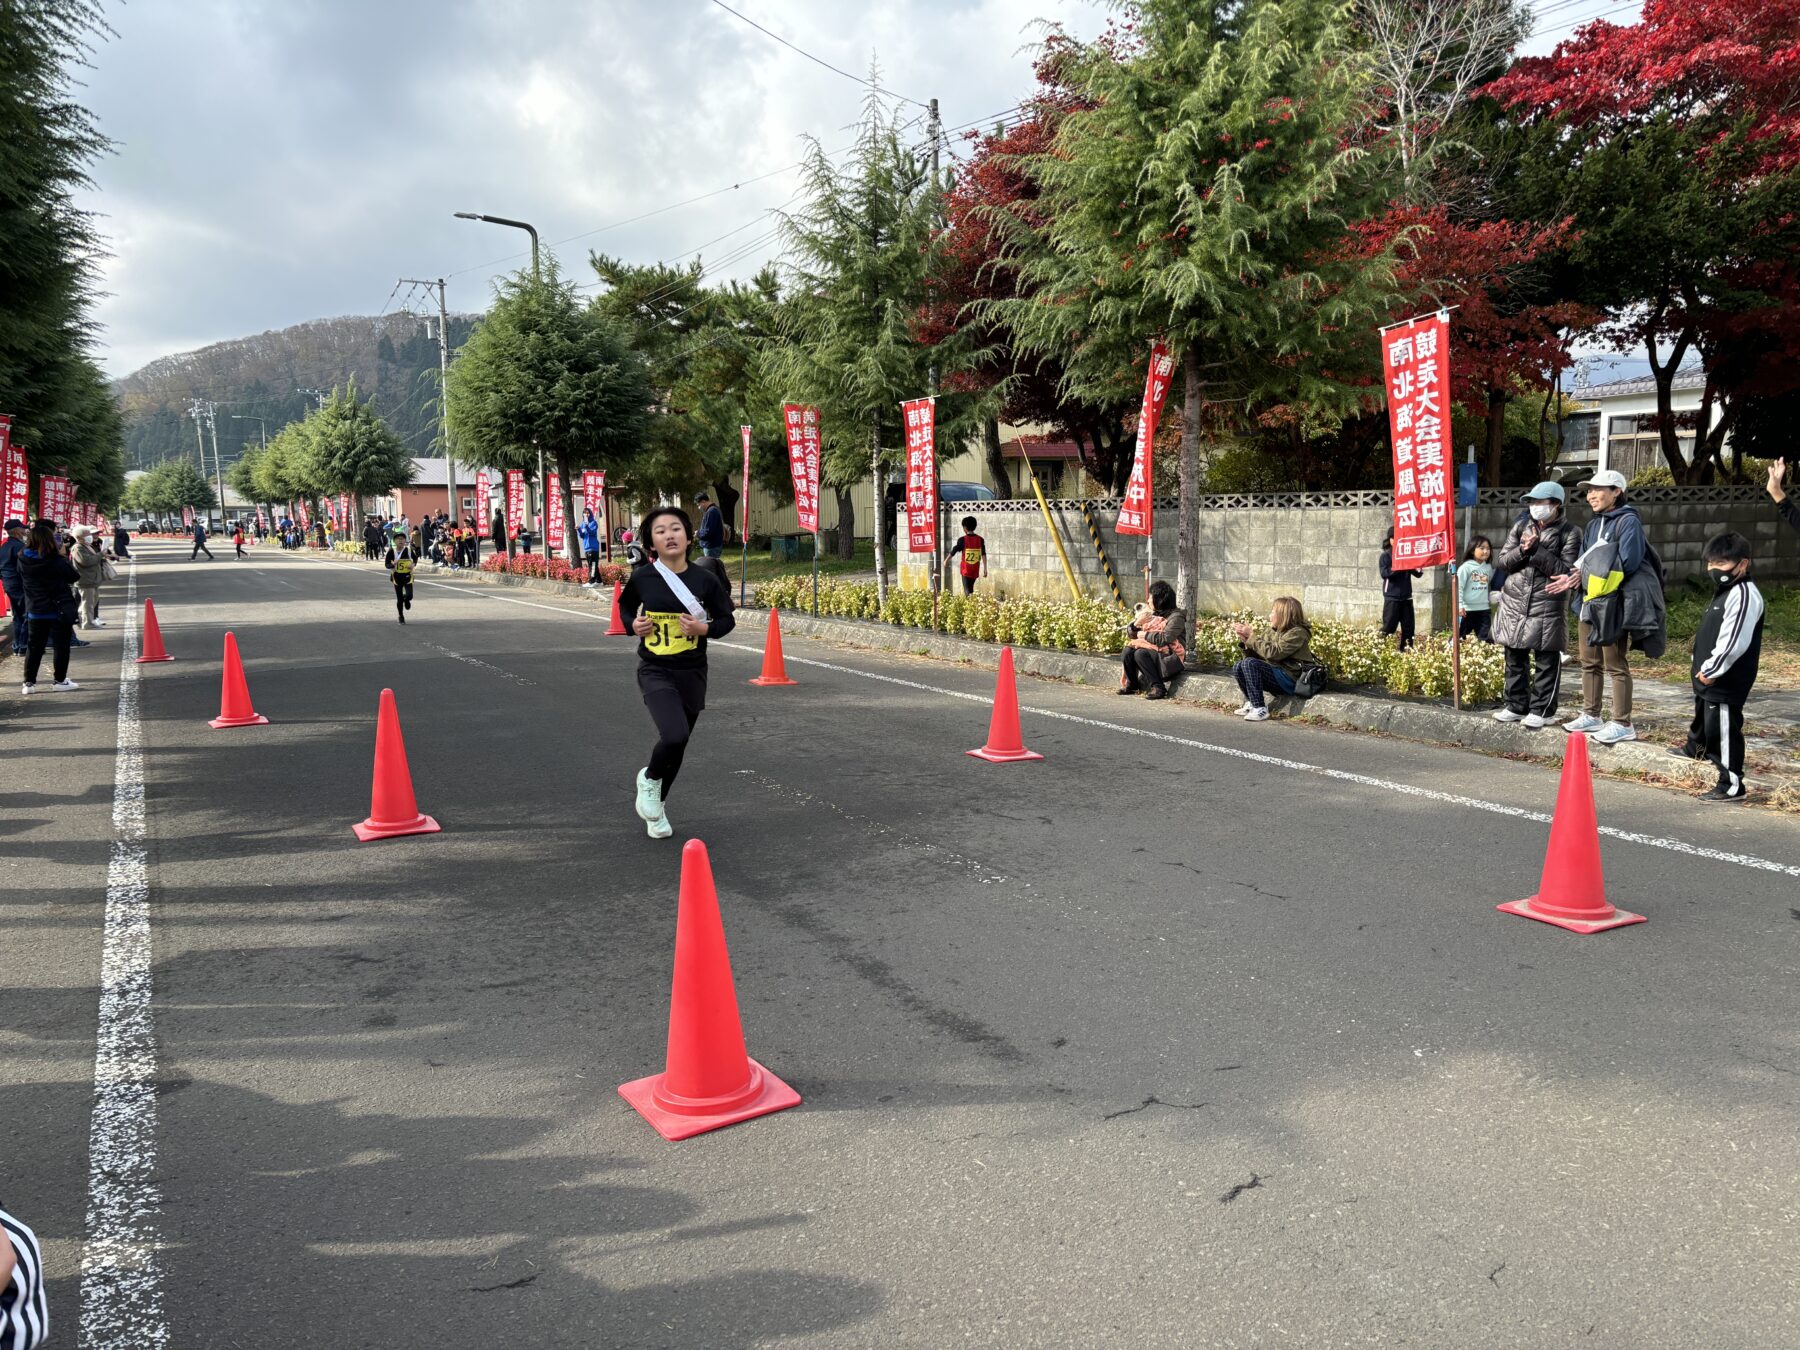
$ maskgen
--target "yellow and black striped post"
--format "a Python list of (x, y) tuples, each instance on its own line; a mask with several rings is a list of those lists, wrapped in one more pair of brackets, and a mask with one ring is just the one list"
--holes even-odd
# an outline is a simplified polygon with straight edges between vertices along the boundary
[(1084, 499), (1080, 502), (1080, 508), (1087, 526), (1091, 541), (1114, 599), (1121, 608), (1127, 608), (1122, 596), (1113, 566), (1103, 545), (1098, 527), (1089, 502)]

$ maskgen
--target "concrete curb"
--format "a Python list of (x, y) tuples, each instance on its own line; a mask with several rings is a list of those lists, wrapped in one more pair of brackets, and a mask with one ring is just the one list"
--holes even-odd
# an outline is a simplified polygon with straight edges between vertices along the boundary
[[(1494, 721), (1488, 711), (1457, 711), (1439, 704), (1369, 692), (1330, 691), (1302, 704), (1283, 698), (1270, 705), (1273, 716), (1436, 745), (1556, 764), (1562, 762), (1566, 734), (1550, 727), (1536, 732)], [(1000, 645), (873, 621), (814, 617), (802, 611), (783, 610), (783, 635), (868, 649), (957, 661), (987, 669), (997, 669)], [(1590, 739), (1590, 761), (1602, 772), (1632, 776), (1645, 774), (1694, 787), (1710, 786), (1717, 776), (1711, 767), (1671, 756), (1662, 745), (1636, 741), (1603, 747)], [(1115, 658), (1014, 646), (1017, 673), (1112, 689), (1120, 678)], [(1241, 704), (1241, 695), (1228, 673), (1192, 669), (1181, 678), (1171, 695), (1174, 700), (1192, 705), (1231, 708)], [(610, 601), (610, 587), (589, 592), (576, 585), (505, 574), (464, 572), (432, 574), (436, 578), (456, 577), (585, 601), (604, 612)], [(758, 609), (741, 611), (747, 625)]]

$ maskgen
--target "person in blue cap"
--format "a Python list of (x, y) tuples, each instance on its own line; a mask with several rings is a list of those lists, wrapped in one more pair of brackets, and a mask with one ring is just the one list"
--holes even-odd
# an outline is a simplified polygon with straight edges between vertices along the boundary
[(1507, 573), (1493, 635), (1505, 652), (1505, 701), (1493, 715), (1496, 721), (1521, 723), (1529, 730), (1541, 729), (1554, 719), (1560, 690), (1561, 656), (1567, 646), (1568, 594), (1579, 582), (1580, 532), (1566, 519), (1564, 487), (1553, 481), (1541, 481), (1521, 498), (1526, 507), (1510, 529), (1500, 553), (1500, 566)]

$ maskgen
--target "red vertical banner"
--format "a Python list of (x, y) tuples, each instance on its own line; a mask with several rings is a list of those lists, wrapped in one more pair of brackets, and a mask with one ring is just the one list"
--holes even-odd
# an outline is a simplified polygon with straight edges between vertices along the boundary
[(303, 498), (299, 503), (299, 519), (303, 530), (310, 531), (312, 527), (312, 519), (308, 500)]
[(39, 513), (41, 517), (54, 521), (60, 526), (71, 525), (72, 490), (70, 482), (66, 477), (45, 475), (39, 481)]
[(1116, 524), (1116, 533), (1124, 535), (1152, 536), (1154, 528), (1154, 439), (1162, 408), (1172, 382), (1173, 360), (1165, 344), (1155, 343), (1152, 349), (1138, 424), (1136, 452)]
[(475, 533), (478, 538), (487, 536), (492, 515), (491, 498), (491, 486), (487, 470), (482, 469), (477, 472), (475, 491)]
[(906, 499), (909, 551), (913, 553), (934, 553), (936, 542), (936, 510), (938, 491), (936, 477), (935, 441), (935, 399), (929, 397), (902, 402), (905, 431), (906, 470)]
[(266, 529), (267, 523), (264, 508), (259, 505), (256, 510), (256, 522), (259, 529)]
[(526, 490), (524, 471), (513, 470), (506, 472), (506, 525), (509, 538), (516, 534), (523, 524), (526, 512)]
[(25, 454), (22, 448), (12, 443), (10, 434), (11, 416), (0, 416), (0, 510), (6, 519), (27, 520), (29, 477)]
[(192, 506), (183, 506), (182, 513), (184, 526), (191, 527), (194, 522), (194, 510)]
[(558, 552), (564, 549), (566, 524), (560, 500), (560, 487), (554, 481), (547, 485), (544, 501), (545, 512), (545, 547), (548, 552)]
[(749, 540), (749, 514), (752, 432), (752, 427), (748, 425), (741, 425), (740, 430), (743, 460), (742, 465), (741, 496), (742, 506), (740, 539), (745, 541)]
[(784, 416), (797, 515), (801, 529), (818, 534), (818, 517), (820, 472), (820, 444), (819, 413), (818, 408), (795, 404), (784, 404)]
[(1450, 466), (1448, 396), (1449, 364), (1447, 311), (1385, 329), (1381, 336), (1395, 475), (1393, 564), (1397, 567), (1418, 568), (1455, 562), (1454, 475)]
[(603, 540), (606, 536), (605, 481), (605, 472), (598, 470), (584, 470), (582, 480), (582, 493), (584, 510), (592, 510), (597, 524), (601, 529)]
[(349, 530), (352, 522), (352, 501), (349, 493), (340, 494), (339, 503), (339, 517), (338, 528), (339, 532), (345, 532)]

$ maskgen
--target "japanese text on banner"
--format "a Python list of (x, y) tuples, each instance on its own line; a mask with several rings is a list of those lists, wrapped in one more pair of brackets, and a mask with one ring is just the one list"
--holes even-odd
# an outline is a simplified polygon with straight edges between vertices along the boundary
[(566, 523), (560, 500), (560, 488), (551, 485), (544, 501), (545, 519), (545, 545), (547, 550), (553, 552), (561, 551), (564, 547)]
[(492, 513), (491, 486), (487, 470), (478, 470), (476, 479), (475, 502), (475, 532), (478, 538), (487, 536)]
[(56, 522), (60, 527), (71, 524), (72, 491), (70, 481), (65, 477), (46, 475), (39, 480), (39, 516)]
[(11, 417), (0, 415), (0, 511), (6, 519), (27, 519), (29, 477), (24, 450), (10, 441)]
[(820, 444), (819, 413), (817, 408), (794, 404), (784, 404), (784, 416), (797, 514), (800, 528), (818, 534), (818, 499), (820, 475)]
[(930, 553), (936, 550), (937, 485), (934, 435), (935, 429), (935, 400), (928, 397), (902, 403), (906, 442), (906, 497), (909, 549), (911, 553)]
[(508, 537), (514, 537), (523, 526), (526, 507), (526, 495), (524, 473), (518, 470), (508, 470), (506, 474), (506, 525)]
[(605, 493), (605, 472), (598, 470), (584, 470), (582, 482), (583, 510), (594, 512), (595, 522), (604, 529), (606, 522), (604, 497)]
[(1448, 384), (1448, 314), (1440, 313), (1387, 329), (1381, 336), (1395, 475), (1393, 565), (1417, 568), (1455, 562), (1454, 479), (1449, 439)]
[(1172, 381), (1173, 361), (1165, 345), (1158, 343), (1153, 346), (1138, 423), (1136, 452), (1115, 528), (1118, 534), (1151, 536), (1154, 528), (1153, 476), (1154, 440), (1161, 409)]

